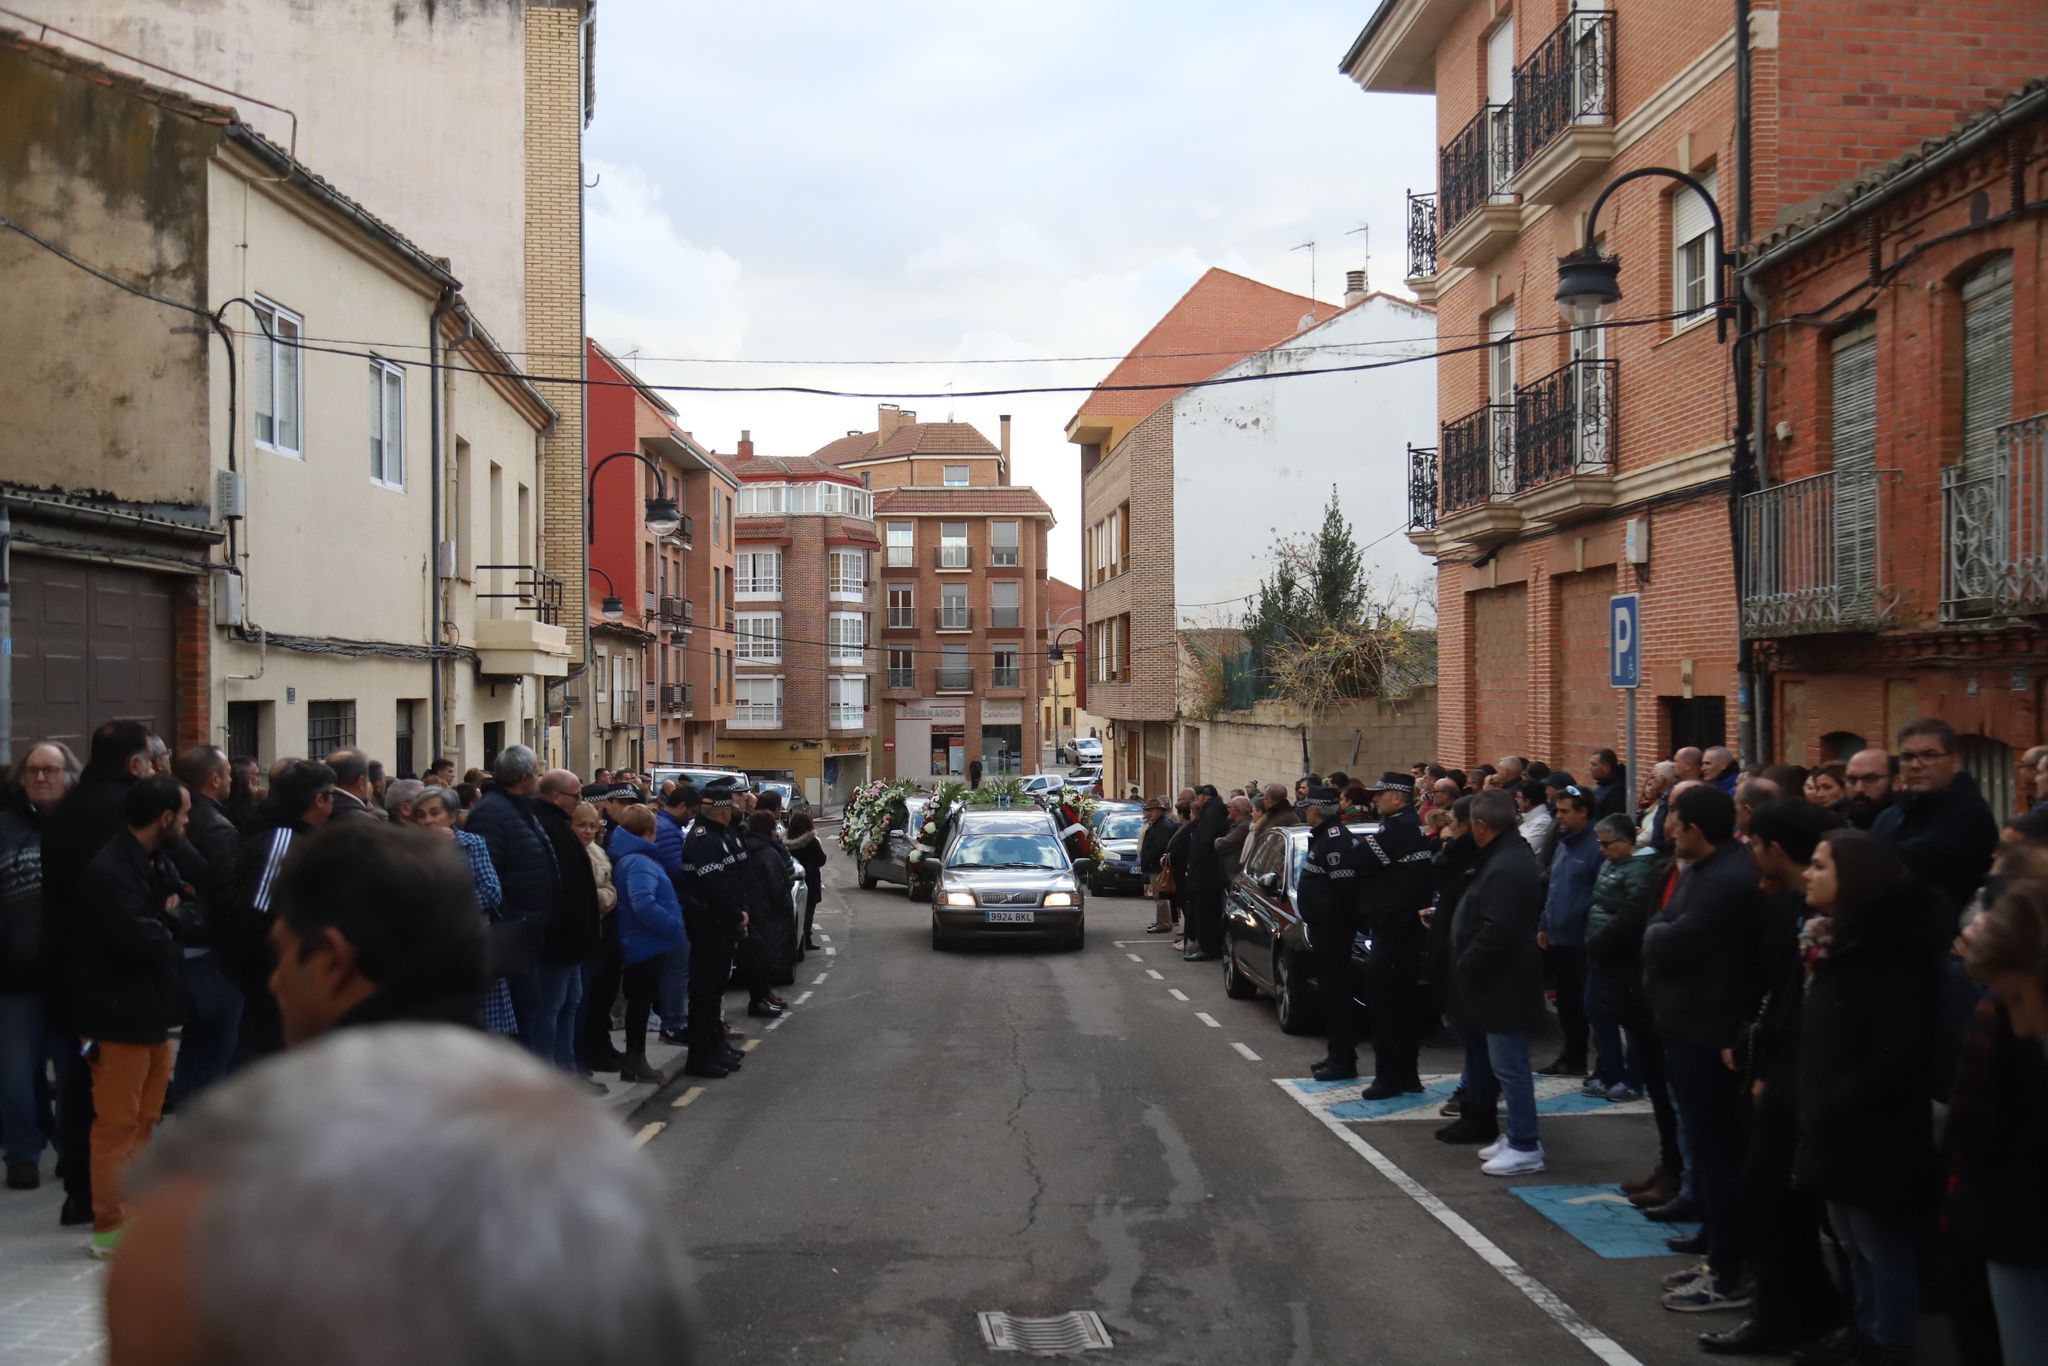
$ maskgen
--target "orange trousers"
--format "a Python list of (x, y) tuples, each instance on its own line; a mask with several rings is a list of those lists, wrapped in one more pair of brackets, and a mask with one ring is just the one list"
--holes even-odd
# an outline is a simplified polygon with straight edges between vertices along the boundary
[(94, 1118), (90, 1129), (90, 1172), (95, 1233), (112, 1231), (124, 1223), (130, 1211), (122, 1195), (121, 1177), (147, 1144), (161, 1116), (172, 1069), (174, 1046), (168, 1041), (157, 1044), (97, 1043), (89, 1064)]

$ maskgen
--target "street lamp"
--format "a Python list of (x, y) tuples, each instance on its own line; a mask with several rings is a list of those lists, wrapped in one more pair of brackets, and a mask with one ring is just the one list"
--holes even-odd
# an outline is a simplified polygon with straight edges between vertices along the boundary
[(1607, 184), (1595, 199), (1586, 219), (1586, 237), (1581, 249), (1559, 259), (1559, 282), (1555, 296), (1563, 320), (1572, 327), (1586, 327), (1597, 323), (1601, 310), (1620, 301), (1619, 258), (1603, 256), (1596, 245), (1598, 213), (1617, 188), (1633, 180), (1653, 176), (1676, 180), (1701, 197), (1710, 213), (1713, 229), (1717, 338), (1726, 342), (1726, 313), (1719, 305), (1731, 296), (1726, 284), (1736, 265), (1734, 254), (1723, 249), (1725, 236), (1719, 208), (1712, 194), (1695, 177), (1670, 168), (1644, 167), (1625, 173)]
[(644, 500), (644, 526), (657, 537), (665, 537), (675, 533), (681, 527), (682, 515), (675, 500), (669, 496), (665, 480), (657, 463), (641, 452), (628, 450), (607, 454), (591, 468), (587, 484), (586, 503), (587, 543), (595, 543), (595, 484), (598, 473), (613, 460), (623, 458), (637, 460), (653, 471), (656, 479), (656, 496)]
[(607, 572), (595, 566), (588, 566), (588, 572), (596, 575), (603, 579), (607, 588), (607, 596), (602, 600), (601, 614), (607, 621), (616, 622), (623, 620), (625, 610), (623, 600), (617, 595), (615, 586)]

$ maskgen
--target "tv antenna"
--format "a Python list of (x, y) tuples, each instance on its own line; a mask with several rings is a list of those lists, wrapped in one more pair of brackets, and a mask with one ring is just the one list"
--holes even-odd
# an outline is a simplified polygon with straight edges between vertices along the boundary
[(1362, 222), (1359, 227), (1347, 231), (1346, 235), (1363, 235), (1363, 263), (1365, 274), (1363, 282), (1366, 292), (1370, 292), (1369, 268), (1370, 234), (1370, 225)]
[(1311, 274), (1311, 286), (1308, 297), (1311, 303), (1311, 309), (1302, 322), (1303, 327), (1311, 326), (1318, 321), (1315, 310), (1316, 296), (1315, 249), (1317, 243), (1312, 239), (1289, 249), (1293, 252), (1307, 250), (1309, 254)]

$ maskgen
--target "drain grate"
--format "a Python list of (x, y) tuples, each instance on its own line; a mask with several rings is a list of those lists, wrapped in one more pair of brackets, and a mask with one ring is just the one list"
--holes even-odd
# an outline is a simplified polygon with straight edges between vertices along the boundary
[(1054, 1355), (1111, 1348), (1113, 1343), (1099, 1315), (1092, 1311), (1074, 1311), (1052, 1317), (1040, 1318), (1017, 1317), (1001, 1311), (982, 1311), (977, 1316), (985, 1343), (991, 1350), (1021, 1352), (1036, 1355)]

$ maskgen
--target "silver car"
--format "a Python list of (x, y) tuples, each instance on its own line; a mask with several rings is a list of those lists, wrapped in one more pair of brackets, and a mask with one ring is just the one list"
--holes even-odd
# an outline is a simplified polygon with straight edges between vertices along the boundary
[(1037, 810), (972, 810), (959, 813), (945, 842), (933, 896), (932, 941), (935, 951), (963, 939), (1029, 936), (1052, 939), (1069, 948), (1080, 949), (1085, 941), (1084, 880), (1092, 868), (1090, 860), (1071, 861), (1050, 814)]

